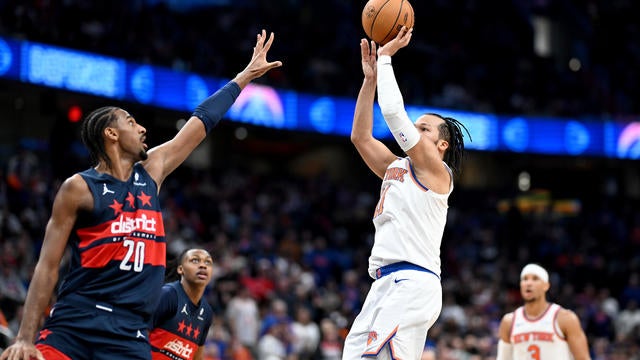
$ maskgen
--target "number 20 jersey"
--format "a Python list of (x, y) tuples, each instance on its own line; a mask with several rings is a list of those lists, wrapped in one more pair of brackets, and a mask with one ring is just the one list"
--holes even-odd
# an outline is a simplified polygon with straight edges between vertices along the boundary
[(80, 173), (91, 191), (94, 201), (93, 211), (79, 213), (68, 243), (71, 249), (71, 257), (68, 271), (60, 287), (58, 296), (60, 300), (72, 293), (115, 306), (128, 309), (145, 317), (149, 317), (153, 311), (162, 287), (166, 263), (166, 242), (161, 210), (157, 194), (158, 186), (139, 162), (134, 167), (130, 178), (124, 182), (107, 174), (99, 173), (92, 168)]

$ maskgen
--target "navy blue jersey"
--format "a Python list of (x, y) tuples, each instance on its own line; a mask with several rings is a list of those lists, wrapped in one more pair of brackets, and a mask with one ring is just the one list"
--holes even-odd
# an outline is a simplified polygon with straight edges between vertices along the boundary
[(186, 360), (193, 359), (198, 347), (204, 345), (213, 316), (213, 312), (209, 304), (202, 298), (198, 304), (193, 304), (185, 292), (179, 280), (162, 286), (162, 295), (152, 321), (153, 327), (149, 335), (153, 359), (170, 359), (174, 360), (181, 359)]
[(150, 317), (154, 310), (163, 282), (166, 263), (166, 242), (161, 210), (157, 194), (158, 186), (140, 163), (134, 165), (131, 178), (123, 182), (107, 174), (101, 174), (92, 168), (80, 173), (87, 184), (93, 196), (94, 206), (91, 212), (80, 212), (69, 239), (71, 258), (68, 271), (60, 287), (58, 296), (59, 302), (79, 296), (129, 310), (146, 318)]

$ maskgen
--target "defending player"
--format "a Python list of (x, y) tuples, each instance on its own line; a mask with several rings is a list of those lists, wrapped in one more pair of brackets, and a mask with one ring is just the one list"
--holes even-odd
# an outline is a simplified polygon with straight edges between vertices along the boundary
[(213, 262), (211, 255), (204, 249), (189, 249), (178, 257), (178, 264), (175, 271), (181, 279), (164, 285), (157, 308), (153, 315), (152, 328), (150, 335), (152, 354), (152, 360), (174, 360), (178, 359), (189, 360), (199, 360), (203, 359), (205, 341), (213, 316), (213, 312), (209, 304), (203, 298), (204, 291), (211, 279)]
[[(66, 179), (55, 197), (51, 217), (47, 225), (40, 257), (36, 266), (25, 304), (24, 316), (15, 343), (2, 353), (0, 360), (61, 359), (151, 359), (147, 330), (148, 322), (159, 297), (164, 278), (166, 243), (161, 213), (157, 195), (163, 181), (201, 142), (227, 111), (245, 86), (271, 69), (283, 65), (280, 61), (268, 62), (266, 57), (274, 38), (272, 32), (268, 39), (264, 30), (258, 36), (250, 62), (235, 78), (199, 105), (189, 120), (173, 139), (147, 151), (146, 130), (125, 110), (115, 107), (103, 107), (89, 114), (82, 126), (82, 139), (96, 162), (96, 166)], [(58, 278), (60, 261), (67, 245), (71, 248), (70, 268), (58, 291), (58, 300), (40, 332), (36, 335), (44, 309), (49, 302)]]
[(497, 360), (538, 360), (543, 359), (566, 360), (586, 360), (590, 359), (586, 336), (575, 313), (558, 305), (547, 301), (546, 294), (550, 287), (548, 274), (546, 270), (537, 264), (528, 264), (522, 269), (520, 277), (520, 292), (525, 304), (502, 318), (499, 329), (499, 338)]
[[(356, 318), (345, 341), (342, 359), (360, 359), (364, 357), (403, 359), (420, 359), (428, 331), (439, 315), (442, 305), (442, 290), (440, 282), (440, 247), (446, 221), (448, 205), (447, 200), (453, 189), (452, 170), (459, 170), (464, 147), (461, 125), (456, 120), (433, 114), (421, 115), (414, 124), (407, 115), (391, 64), (391, 56), (410, 42), (412, 29), (403, 28), (397, 37), (379, 49), (376, 60), (376, 43), (362, 39), (360, 44), (364, 79), (356, 104), (351, 135), (351, 139), (357, 150), (372, 172), (382, 179), (380, 198), (374, 213), (375, 239), (369, 260), (369, 275), (375, 279), (359, 314)], [(386, 145), (372, 136), (373, 106), (377, 87), (380, 108), (386, 122), (399, 145), (409, 157), (396, 157)]]

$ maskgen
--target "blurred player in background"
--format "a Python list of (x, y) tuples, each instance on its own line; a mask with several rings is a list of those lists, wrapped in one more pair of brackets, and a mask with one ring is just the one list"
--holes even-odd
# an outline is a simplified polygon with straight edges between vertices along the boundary
[[(369, 275), (375, 279), (359, 314), (356, 318), (345, 341), (343, 359), (358, 359), (365, 357), (404, 359), (419, 359), (422, 354), (428, 330), (438, 317), (442, 306), (442, 290), (440, 280), (440, 247), (447, 216), (448, 198), (453, 189), (453, 171), (459, 171), (464, 149), (462, 125), (454, 119), (434, 114), (421, 115), (414, 124), (407, 115), (391, 63), (391, 56), (411, 42), (412, 30), (404, 27), (397, 36), (378, 50), (376, 60), (376, 44), (363, 39), (360, 44), (364, 79), (355, 108), (351, 139), (357, 150), (372, 172), (382, 179), (380, 198), (374, 213), (375, 239), (369, 260)], [(377, 87), (379, 107), (390, 130), (407, 157), (398, 157), (384, 144), (372, 136), (374, 99)]]
[[(157, 195), (165, 178), (180, 165), (201, 142), (228, 110), (244, 87), (271, 69), (283, 65), (280, 61), (268, 62), (266, 57), (274, 39), (273, 32), (268, 38), (264, 29), (258, 36), (250, 62), (236, 77), (197, 107), (189, 120), (173, 139), (147, 151), (146, 130), (125, 110), (115, 107), (103, 107), (90, 113), (82, 125), (82, 138), (97, 166), (67, 178), (57, 193), (46, 229), (42, 248), (25, 303), (24, 317), (14, 343), (1, 354), (0, 360), (59, 359), (151, 359), (147, 330), (148, 323), (159, 297), (164, 278), (166, 250), (162, 217)], [(45, 308), (58, 281), (59, 266), (67, 244), (71, 249), (70, 267), (58, 290), (57, 301), (40, 332), (36, 335)]]
[(586, 360), (590, 359), (586, 335), (581, 327), (580, 321), (575, 313), (558, 305), (547, 301), (546, 294), (550, 287), (548, 272), (538, 264), (528, 264), (522, 269), (520, 277), (520, 292), (525, 304), (502, 318), (499, 329), (499, 338), (497, 360), (532, 360), (543, 359), (566, 360)]
[(159, 302), (152, 319), (152, 329), (149, 335), (152, 353), (152, 359), (157, 360), (169, 359), (198, 360), (203, 359), (204, 345), (213, 317), (213, 312), (209, 304), (202, 298), (205, 290), (211, 279), (213, 262), (211, 255), (204, 249), (188, 249), (177, 258), (177, 265), (174, 271), (181, 279), (165, 284), (162, 288)]

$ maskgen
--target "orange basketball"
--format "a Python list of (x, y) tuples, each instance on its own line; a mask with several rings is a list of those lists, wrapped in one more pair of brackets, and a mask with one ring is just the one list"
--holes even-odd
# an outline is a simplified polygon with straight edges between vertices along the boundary
[(369, 0), (364, 6), (362, 14), (362, 26), (367, 36), (378, 44), (383, 45), (395, 37), (403, 25), (410, 29), (414, 24), (414, 11), (408, 0)]

